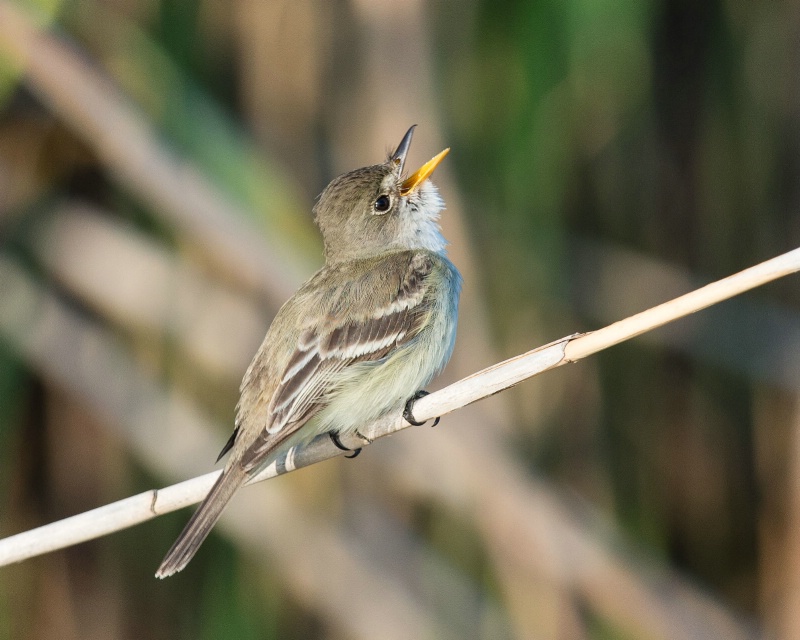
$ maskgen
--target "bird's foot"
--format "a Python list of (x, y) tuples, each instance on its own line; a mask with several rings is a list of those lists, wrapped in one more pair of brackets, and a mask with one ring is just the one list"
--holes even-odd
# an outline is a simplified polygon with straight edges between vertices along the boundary
[[(339, 449), (343, 451), (351, 452), (351, 455), (343, 456), (349, 459), (352, 459), (356, 457), (361, 453), (362, 449), (361, 447), (355, 449), (351, 449), (345, 446), (341, 441), (337, 433), (333, 432), (329, 432), (329, 436), (334, 445)], [(372, 440), (363, 435), (358, 432), (355, 433), (367, 444), (371, 444)]]
[[(422, 426), (426, 421), (421, 422), (416, 420), (413, 415), (413, 406), (416, 401), (417, 400), (430, 394), (424, 390), (419, 390), (406, 403), (403, 413), (403, 417), (406, 421), (415, 426)], [(433, 427), (437, 426), (440, 420), (440, 417), (436, 417), (432, 426)]]

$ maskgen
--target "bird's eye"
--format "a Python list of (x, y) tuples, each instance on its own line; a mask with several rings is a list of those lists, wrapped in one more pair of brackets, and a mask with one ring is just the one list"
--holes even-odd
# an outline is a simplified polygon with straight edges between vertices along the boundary
[(390, 197), (387, 195), (380, 195), (376, 200), (374, 204), (374, 208), (376, 212), (384, 213), (390, 209), (391, 203)]

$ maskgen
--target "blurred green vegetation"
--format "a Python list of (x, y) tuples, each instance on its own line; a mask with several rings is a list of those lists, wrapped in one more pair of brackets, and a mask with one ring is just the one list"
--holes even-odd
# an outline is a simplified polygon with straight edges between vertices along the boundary
[[(800, 95), (798, 81), (800, 22), (793, 3), (586, 0), (436, 1), (422, 11), (433, 71), (430, 113), (420, 113), (419, 141), (439, 127), (455, 177), (444, 199), (459, 196), (477, 275), (466, 286), (482, 302), (499, 359), (576, 331), (589, 330), (672, 295), (637, 277), (639, 260), (687, 287), (734, 272), (800, 245)], [(791, 637), (793, 599), (775, 596), (799, 577), (791, 563), (797, 467), (800, 300), (796, 278), (787, 279), (728, 306), (593, 357), (592, 361), (512, 391), (510, 445), (530, 474), (604, 513), (648, 562), (670, 566), (699, 584), (732, 611), (783, 637)], [(310, 269), (321, 260), (310, 208), (340, 160), (335, 144), (368, 135), (357, 119), (375, 100), (365, 90), (374, 47), (364, 2), (308, 0), (301, 3), (204, 0), (68, 0), (40, 4), (39, 24), (66, 40), (125, 94), (168, 150), (247, 213), (258, 231), (293, 253)], [(192, 578), (155, 583), (150, 576), (186, 518), (183, 512), (92, 543), (0, 571), (0, 638), (298, 638), (349, 637), (282, 581), (280, 561), (268, 571), (221, 537), (213, 536), (192, 564)], [(125, 326), (46, 263), (36, 237), (65, 202), (91, 203), (116, 222), (134, 220), (143, 237), (189, 263), (198, 251), (74, 129), (8, 57), (0, 56), (0, 254), (16, 258), (69, 309), (113, 333), (166, 388), (182, 390), (226, 424), (236, 401), (235, 378), (189, 366), (175, 326), (155, 335)], [(0, 333), (0, 532), (10, 534), (164, 483), (115, 436), (79, 440), (63, 449), (82, 452), (79, 486), (94, 486), (88, 495), (58, 489), (63, 420), (105, 422), (83, 399), (64, 400), (64, 392)], [(474, 607), (511, 637), (527, 637), (509, 592), (476, 523), (437, 504), (388, 495), (385, 508), (483, 599)], [(297, 496), (348, 529), (346, 502), (361, 490), (349, 471), (291, 485)], [(541, 637), (628, 638), (631, 631), (568, 594), (578, 618)], [(315, 85), (302, 104), (286, 89), (293, 75)], [(397, 141), (393, 130), (367, 147), (379, 150)], [(256, 294), (252, 304), (267, 315), (273, 310)], [(473, 637), (493, 637), (477, 625)], [(440, 428), (458, 428), (455, 415)]]

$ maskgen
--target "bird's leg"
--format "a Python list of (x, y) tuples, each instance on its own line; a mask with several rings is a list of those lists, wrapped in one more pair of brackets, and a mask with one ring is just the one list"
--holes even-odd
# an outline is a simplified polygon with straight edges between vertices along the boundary
[[(416, 401), (417, 400), (430, 394), (424, 390), (419, 390), (406, 403), (403, 413), (403, 417), (406, 421), (415, 426), (420, 426), (426, 423), (422, 422), (416, 420), (413, 415), (413, 406)], [(440, 420), (440, 417), (436, 417), (432, 426), (433, 427), (437, 426)]]
[(361, 452), (362, 448), (360, 447), (356, 449), (351, 449), (345, 446), (341, 441), (337, 433), (333, 432), (329, 432), (328, 434), (331, 440), (336, 447), (342, 451), (351, 452), (351, 455), (344, 456), (345, 458), (352, 459), (358, 456)]

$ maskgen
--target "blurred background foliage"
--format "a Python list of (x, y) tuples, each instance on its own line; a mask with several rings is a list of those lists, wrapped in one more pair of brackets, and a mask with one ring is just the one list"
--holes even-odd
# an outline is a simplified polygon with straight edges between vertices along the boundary
[[(598, 327), (800, 245), (800, 10), (795, 2), (652, 0), (333, 0), (0, 0), (0, 533), (8, 535), (207, 470), (229, 433), (239, 380), (278, 305), (322, 260), (310, 213), (315, 197), (335, 174), (381, 159), (411, 123), (419, 123), (412, 155), (420, 163), (447, 145), (453, 150), (436, 179), (448, 204), (442, 223), (466, 282), (457, 351), (443, 379), (451, 380), (569, 333)], [(161, 583), (151, 575), (187, 517), (186, 512), (0, 571), (0, 638), (689, 638), (800, 637), (800, 289), (791, 277), (446, 417), (435, 431), (415, 429), (372, 446), (355, 462), (335, 460), (247, 491), (185, 573)]]

